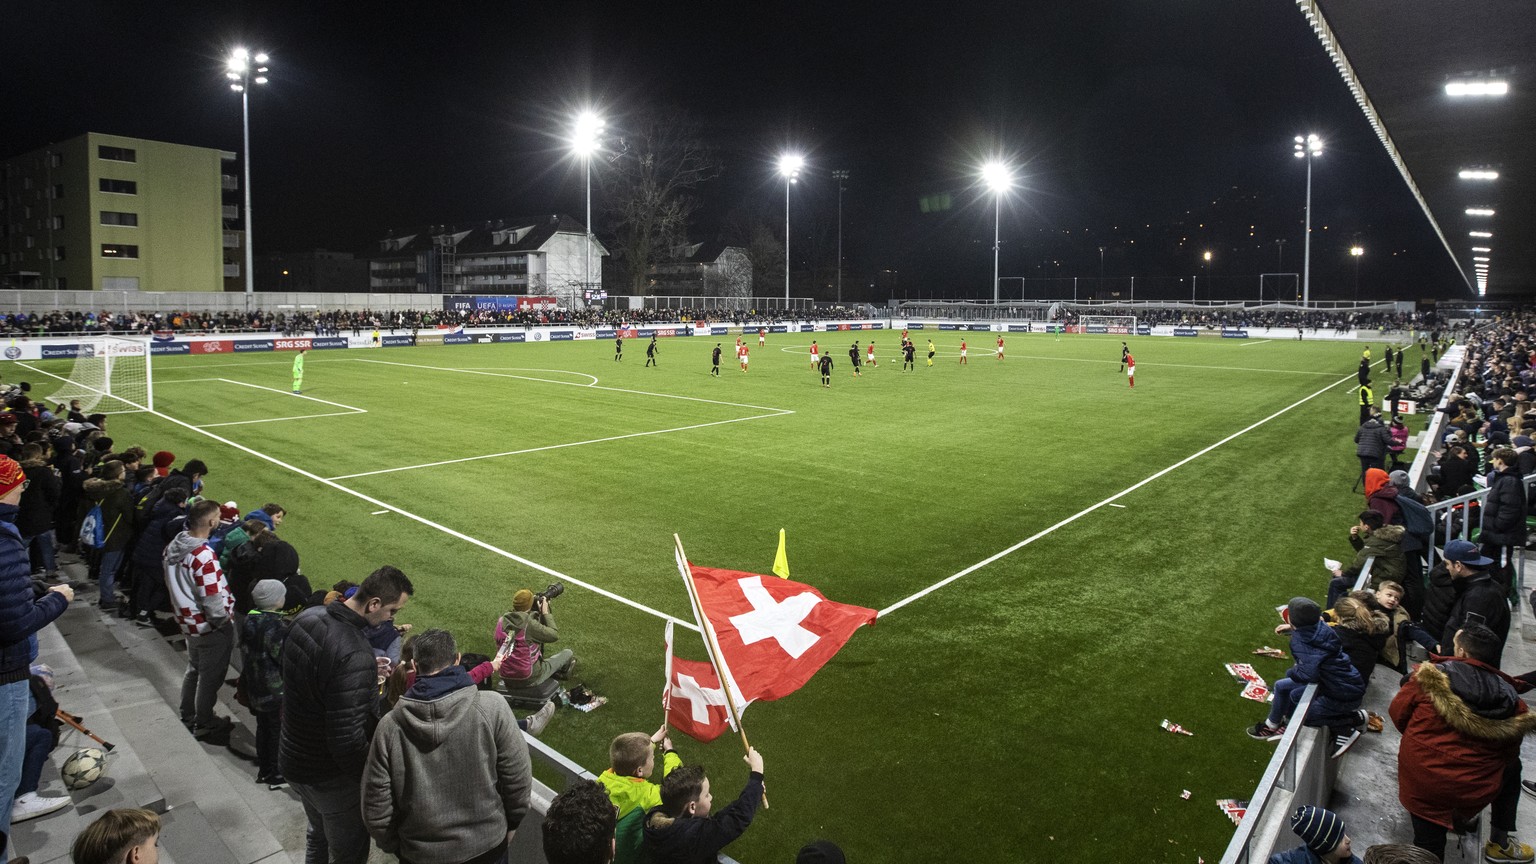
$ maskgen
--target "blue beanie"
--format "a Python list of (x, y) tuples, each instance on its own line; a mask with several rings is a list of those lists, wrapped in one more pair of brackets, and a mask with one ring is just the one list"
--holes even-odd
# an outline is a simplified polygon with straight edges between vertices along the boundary
[(1304, 842), (1308, 849), (1320, 856), (1328, 854), (1338, 847), (1344, 838), (1345, 828), (1343, 821), (1337, 814), (1327, 809), (1313, 806), (1300, 806), (1290, 818), (1290, 825), (1294, 833)]

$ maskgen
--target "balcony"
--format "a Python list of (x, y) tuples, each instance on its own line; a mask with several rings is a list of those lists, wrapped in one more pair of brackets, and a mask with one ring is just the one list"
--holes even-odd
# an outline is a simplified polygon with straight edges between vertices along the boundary
[(228, 220), (234, 220), (239, 218), (239, 207), (236, 205), (222, 205), (222, 218)]
[(239, 188), (238, 178), (232, 175), (221, 175), (221, 181), (222, 189), (228, 191), (237, 191)]
[(227, 249), (239, 248), (241, 244), (241, 232), (224, 231), (223, 234), (223, 247)]
[(223, 265), (223, 276), (226, 278), (239, 278), (241, 275), (241, 265), (237, 263), (235, 264), (227, 264)]

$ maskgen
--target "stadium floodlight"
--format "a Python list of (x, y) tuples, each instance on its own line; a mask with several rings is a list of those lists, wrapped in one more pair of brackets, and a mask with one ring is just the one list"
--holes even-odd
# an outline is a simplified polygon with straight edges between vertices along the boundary
[(242, 106), (243, 146), (242, 158), (243, 168), (244, 216), (245, 233), (244, 246), (244, 265), (245, 289), (248, 299), (254, 292), (253, 253), (253, 243), (249, 103), (249, 91), (251, 84), (264, 85), (268, 83), (267, 77), (269, 56), (264, 52), (257, 52), (253, 55), (245, 47), (235, 47), (226, 60), (226, 78), (231, 81), (230, 89), (241, 94)]
[(1006, 164), (996, 160), (990, 160), (981, 167), (981, 176), (983, 181), (994, 194), (995, 201), (994, 224), (994, 274), (993, 283), (994, 305), (1000, 300), (999, 258), (1000, 248), (1000, 206), (1002, 197), (1012, 185), (1012, 171)]
[(1477, 262), (1489, 262), (1490, 258), (1486, 256), (1474, 256), (1473, 260)]
[(1483, 231), (1469, 231), (1469, 236), (1481, 238), (1490, 238), (1493, 236), (1491, 232)]
[(1484, 253), (1492, 252), (1491, 247), (1479, 246), (1471, 247), (1471, 251), (1475, 252)]
[(804, 157), (796, 153), (786, 153), (781, 155), (778, 161), (778, 170), (785, 180), (785, 289), (786, 311), (789, 307), (790, 297), (790, 187), (797, 182), (799, 173), (805, 165)]
[(1458, 172), (1458, 178), (1466, 180), (1475, 180), (1490, 181), (1498, 179), (1499, 174), (1496, 170), (1478, 169), (1463, 169)]
[(1316, 134), (1309, 134), (1304, 137), (1299, 135), (1295, 137), (1295, 146), (1292, 154), (1297, 158), (1305, 158), (1307, 163), (1307, 172), (1305, 218), (1303, 281), (1303, 295), (1302, 300), (1304, 307), (1310, 303), (1310, 224), (1312, 163), (1313, 159), (1321, 155), (1324, 149), (1322, 139)]
[(1465, 214), (1471, 216), (1483, 216), (1490, 217), (1495, 215), (1495, 211), (1490, 208), (1465, 208)]
[(571, 142), (572, 151), (583, 161), (585, 177), (585, 198), (586, 204), (584, 269), (583, 292), (592, 290), (592, 248), (594, 241), (591, 217), (591, 156), (600, 149), (601, 135), (605, 127), (603, 119), (591, 110), (584, 110), (578, 114), (575, 120)]
[(1472, 78), (1448, 81), (1444, 86), (1444, 90), (1447, 96), (1457, 97), (1506, 96), (1510, 90), (1507, 80), (1488, 78)]

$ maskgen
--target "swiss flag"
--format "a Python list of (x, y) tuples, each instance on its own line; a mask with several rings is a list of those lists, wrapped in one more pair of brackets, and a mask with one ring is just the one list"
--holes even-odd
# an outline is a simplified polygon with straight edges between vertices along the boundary
[(669, 725), (702, 742), (712, 741), (730, 728), (725, 692), (710, 662), (673, 658), (671, 662), (671, 681), (668, 695), (667, 720)]
[(875, 622), (877, 610), (829, 601), (814, 587), (785, 579), (744, 572), (696, 566), (689, 564), (701, 608), (716, 636), (726, 673), (748, 701), (778, 699), (802, 687), (846, 642), (858, 627)]

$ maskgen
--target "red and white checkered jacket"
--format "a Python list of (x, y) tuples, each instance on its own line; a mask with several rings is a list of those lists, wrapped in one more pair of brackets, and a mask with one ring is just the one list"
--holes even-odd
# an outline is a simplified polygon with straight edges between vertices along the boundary
[(234, 613), (233, 599), (216, 555), (206, 541), (183, 532), (168, 545), (163, 559), (166, 582), (171, 599), (176, 623), (187, 636), (205, 635), (228, 622)]

